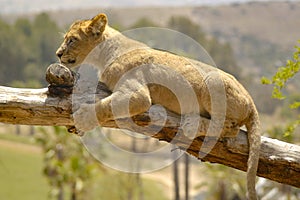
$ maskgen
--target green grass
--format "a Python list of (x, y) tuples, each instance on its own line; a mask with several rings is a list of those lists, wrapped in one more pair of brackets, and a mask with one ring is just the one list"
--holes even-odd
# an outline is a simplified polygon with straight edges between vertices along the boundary
[(47, 180), (43, 176), (41, 171), (42, 169), (42, 156), (38, 153), (27, 152), (20, 149), (16, 149), (5, 147), (0, 147), (0, 199), (15, 200), (42, 200), (47, 199), (49, 188), (47, 184)]
[(0, 139), (7, 140), (11, 141), (16, 142), (27, 144), (34, 144), (34, 140), (32, 136), (23, 135), (9, 134), (0, 134)]

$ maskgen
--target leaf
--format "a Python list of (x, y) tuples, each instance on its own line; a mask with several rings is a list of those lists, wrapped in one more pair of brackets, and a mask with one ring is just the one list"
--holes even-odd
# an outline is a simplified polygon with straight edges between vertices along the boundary
[(290, 105), (291, 110), (292, 109), (296, 109), (300, 107), (300, 102), (298, 101), (295, 102)]
[(262, 77), (261, 79), (261, 83), (264, 84), (268, 85), (272, 83), (273, 82), (269, 79), (265, 77)]
[(287, 137), (291, 135), (300, 124), (300, 119), (296, 120), (290, 123), (286, 128), (284, 135), (284, 137)]
[(286, 98), (282, 93), (280, 89), (278, 87), (274, 87), (273, 89), (272, 96), (274, 98), (282, 100)]
[(79, 164), (80, 166), (79, 160), (80, 162), (79, 157), (75, 156), (77, 157), (73, 156), (71, 159), (71, 167), (73, 171), (77, 171), (75, 170), (79, 169)]

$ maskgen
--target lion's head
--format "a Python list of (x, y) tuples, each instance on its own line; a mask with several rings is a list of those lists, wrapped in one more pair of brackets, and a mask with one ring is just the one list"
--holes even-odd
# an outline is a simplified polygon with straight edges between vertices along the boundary
[(85, 20), (77, 21), (71, 25), (69, 31), (65, 34), (63, 42), (56, 52), (56, 54), (60, 60), (60, 62), (70, 68), (77, 66), (82, 63), (87, 56), (94, 48), (97, 45), (103, 40), (103, 33), (107, 24), (107, 18), (105, 14), (99, 14), (93, 18), (89, 20)]

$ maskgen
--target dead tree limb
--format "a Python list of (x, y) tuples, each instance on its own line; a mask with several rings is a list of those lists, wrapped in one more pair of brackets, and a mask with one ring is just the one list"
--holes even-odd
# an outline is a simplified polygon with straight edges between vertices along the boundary
[[(4, 123), (15, 124), (52, 126), (56, 125), (65, 126), (70, 126), (74, 125), (72, 117), (72, 99), (69, 94), (74, 80), (69, 80), (74, 78), (72, 73), (63, 67), (52, 66), (47, 73), (47, 79), (51, 84), (49, 88), (39, 89), (21, 89), (5, 87), (0, 86), (0, 122)], [(174, 144), (185, 151), (203, 161), (214, 163), (218, 163), (244, 171), (246, 171), (246, 166), (248, 155), (248, 145), (246, 132), (241, 130), (237, 138), (218, 140), (213, 149), (203, 158), (200, 148), (204, 141), (204, 138), (199, 137), (193, 140), (191, 140), (180, 133), (180, 116), (174, 114), (169, 112), (165, 123), (163, 127), (159, 127), (151, 122), (150, 114), (147, 112), (133, 117), (133, 121), (140, 126), (132, 126), (128, 119), (122, 119), (117, 121), (110, 121), (104, 126), (118, 128), (118, 126), (146, 135), (151, 135), (151, 137)], [(264, 177), (278, 182), (294, 186), (300, 188), (300, 146), (295, 145), (272, 139), (263, 136), (260, 154), (260, 159), (258, 171), (258, 176)], [(103, 98), (111, 94), (104, 85), (100, 85), (97, 92), (99, 98)], [(159, 116), (159, 110), (153, 110)]]

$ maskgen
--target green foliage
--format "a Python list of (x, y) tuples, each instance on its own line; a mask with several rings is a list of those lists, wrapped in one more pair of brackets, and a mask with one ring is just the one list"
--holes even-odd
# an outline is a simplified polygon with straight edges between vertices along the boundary
[(48, 65), (56, 61), (55, 51), (59, 44), (59, 27), (51, 20), (47, 14), (43, 13), (36, 16), (36, 17), (32, 22), (24, 18), (17, 19), (15, 23), (11, 25), (5, 22), (0, 19), (0, 69), (2, 73), (0, 75), (0, 85), (7, 85), (11, 86), (13, 81), (21, 81), (25, 82), (33, 80), (40, 83), (45, 83), (44, 78), (44, 73)]
[[(292, 142), (296, 139), (295, 138), (293, 134), (290, 133), (293, 133), (289, 131), (291, 131), (291, 128), (288, 132), (287, 129), (288, 128), (281, 126), (277, 125), (272, 128), (268, 130), (267, 131), (268, 136), (273, 137), (279, 140), (291, 143)], [(290, 123), (288, 127), (292, 125)]]
[[(263, 77), (261, 81), (264, 84), (272, 84), (274, 85), (272, 95), (273, 98), (276, 98), (282, 100), (287, 98), (287, 95), (282, 92), (285, 87), (286, 89), (287, 83), (290, 79), (291, 79), (299, 72), (300, 68), (300, 46), (296, 46), (295, 48), (296, 50), (293, 55), (292, 59), (287, 61), (285, 66), (280, 67), (273, 77), (270, 79)], [(290, 109), (296, 109), (300, 108), (300, 99), (298, 94), (294, 94), (288, 97), (290, 105), (289, 104)], [(285, 130), (285, 136), (288, 136), (295, 131), (295, 130), (300, 124), (300, 115), (299, 115), (297, 120), (294, 121), (288, 124)], [(300, 44), (300, 39), (299, 42)]]
[(296, 129), (300, 124), (300, 116), (298, 116), (298, 119), (289, 123), (286, 128), (285, 131), (284, 135), (285, 137), (289, 137)]
[(96, 172), (99, 172), (99, 166), (83, 147), (77, 137), (73, 136), (66, 132), (65, 128), (59, 127), (52, 127), (52, 132), (44, 128), (41, 128), (40, 133), (36, 136), (36, 140), (41, 146), (44, 152), (44, 175), (48, 178), (51, 188), (51, 196), (56, 197), (63, 195), (65, 188), (69, 188), (72, 196), (76, 196), (78, 199), (82, 199), (84, 194), (88, 191), (88, 185)]

